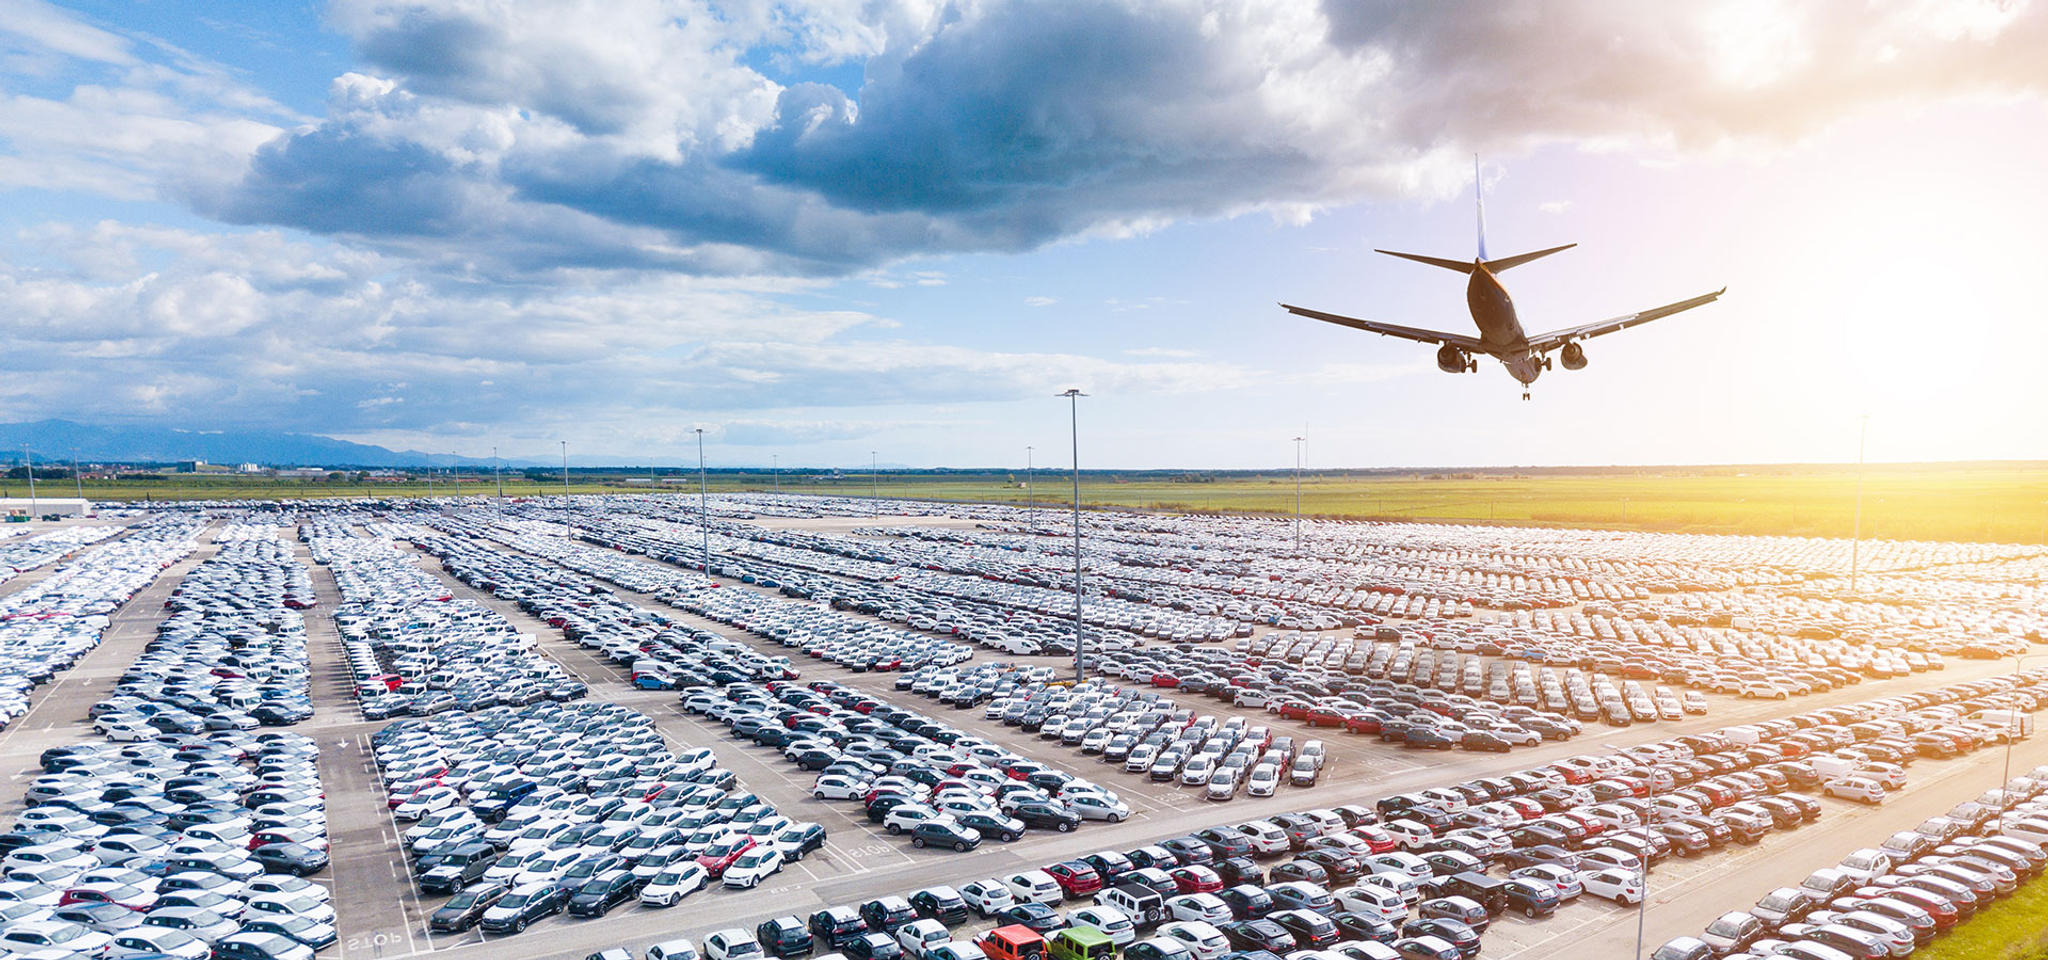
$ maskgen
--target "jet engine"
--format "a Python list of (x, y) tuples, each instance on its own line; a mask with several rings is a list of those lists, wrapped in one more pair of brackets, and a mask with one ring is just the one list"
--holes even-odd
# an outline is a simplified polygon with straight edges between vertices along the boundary
[(1440, 370), (1447, 373), (1459, 373), (1470, 372), (1476, 366), (1465, 351), (1446, 343), (1436, 353), (1436, 363)]
[(1584, 369), (1588, 362), (1582, 346), (1577, 343), (1567, 343), (1561, 348), (1560, 355), (1561, 363), (1565, 369), (1574, 371)]

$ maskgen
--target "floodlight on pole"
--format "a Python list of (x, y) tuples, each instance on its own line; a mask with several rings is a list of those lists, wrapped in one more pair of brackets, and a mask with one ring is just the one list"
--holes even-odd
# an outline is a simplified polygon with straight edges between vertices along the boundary
[(1860, 542), (1865, 456), (1869, 415), (1865, 413), (1860, 418), (1859, 439), (1854, 516), (1852, 531), (1852, 558), (1850, 591), (1853, 595), (1857, 590), (1860, 565)]
[[(2007, 726), (2002, 775), (1999, 787), (2000, 792), (1998, 822), (1999, 830), (2003, 829), (2008, 811), (2006, 789), (2011, 779), (2010, 772), (2013, 745), (2023, 734), (2021, 727), (2022, 716), (2016, 707), (2007, 707)], [(2048, 653), (2031, 653), (2018, 656), (2015, 660), (2014, 675), (2016, 679), (2026, 660), (2048, 657)]]
[(1305, 438), (1300, 435), (1292, 439), (1295, 445), (1296, 461), (1294, 474), (1295, 488), (1295, 508), (1294, 527), (1295, 551), (1298, 556), (1301, 552), (1302, 546), (1301, 524), (1302, 502), (1301, 496), (1302, 448)]
[(497, 448), (493, 445), (492, 450), (493, 476), (496, 487), (496, 495), (500, 500), (504, 496), (503, 491), (500, 460), (499, 460)]
[(72, 460), (72, 465), (77, 494), (78, 499), (81, 501), (81, 513), (85, 509), (83, 504), (84, 498), (82, 483), (82, 475), (79, 469), (79, 463), (76, 449), (74, 449)]
[(32, 453), (26, 443), (24, 449), (25, 468), (27, 472), (30, 506), (30, 516), (32, 520), (39, 515)]
[(875, 451), (871, 451), (871, 496), (872, 516), (879, 518), (878, 457)]
[(1078, 399), (1087, 395), (1076, 387), (1057, 395), (1070, 399), (1070, 436), (1073, 460), (1073, 505), (1072, 510), (1073, 530), (1074, 574), (1075, 672), (1077, 684), (1085, 680), (1085, 637), (1082, 602), (1082, 567), (1078, 448)]
[(703, 570), (708, 580), (711, 576), (709, 560), (710, 554), (708, 543), (708, 481), (705, 466), (703, 440), (705, 431), (702, 427), (694, 428), (697, 439), (699, 458), (700, 486), (700, 536)]
[(561, 445), (562, 469), (562, 479), (565, 497), (569, 496), (570, 489), (568, 467), (566, 452), (566, 440), (562, 440)]
[(1027, 501), (1027, 510), (1031, 509), (1033, 505), (1032, 483), (1033, 479), (1033, 446), (1027, 444), (1027, 479), (1026, 483)]

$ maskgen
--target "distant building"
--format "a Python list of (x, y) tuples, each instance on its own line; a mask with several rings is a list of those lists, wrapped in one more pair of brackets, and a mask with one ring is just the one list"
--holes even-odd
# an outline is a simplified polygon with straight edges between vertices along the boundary
[(32, 501), (28, 498), (11, 498), (0, 498), (0, 517), (39, 518), (43, 516), (56, 515), (69, 517), (82, 516), (90, 511), (89, 501), (77, 498), (37, 497)]
[(243, 474), (259, 474), (264, 472), (264, 468), (255, 463), (243, 463), (237, 468), (237, 472)]
[(312, 479), (324, 479), (331, 473), (327, 469), (315, 467), (303, 467), (299, 468), (282, 468), (275, 471), (274, 475), (281, 478)]
[(231, 468), (222, 464), (212, 464), (202, 460), (175, 461), (173, 468), (175, 473), (198, 474), (224, 474), (232, 472)]

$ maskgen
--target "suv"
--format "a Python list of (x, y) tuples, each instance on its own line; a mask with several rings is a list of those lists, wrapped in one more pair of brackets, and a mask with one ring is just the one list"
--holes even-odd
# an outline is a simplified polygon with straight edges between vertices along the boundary
[(614, 869), (586, 881), (569, 900), (568, 911), (571, 915), (582, 917), (603, 917), (611, 908), (637, 895), (639, 879), (628, 870)]
[(760, 923), (755, 929), (755, 937), (769, 956), (784, 959), (810, 956), (814, 948), (813, 936), (796, 916), (782, 916)]
[(423, 892), (454, 894), (462, 892), (466, 885), (481, 880), (498, 858), (497, 848), (488, 842), (479, 840), (465, 843), (420, 858), (416, 866), (419, 872), (418, 885)]

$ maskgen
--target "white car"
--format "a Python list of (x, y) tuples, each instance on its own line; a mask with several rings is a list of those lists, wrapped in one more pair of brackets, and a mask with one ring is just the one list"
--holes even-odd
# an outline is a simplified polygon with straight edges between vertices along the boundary
[(1264, 820), (1257, 820), (1238, 825), (1238, 830), (1247, 837), (1255, 854), (1273, 854), (1286, 852), (1291, 849), (1291, 842), (1285, 832), (1276, 825)]
[(430, 787), (418, 791), (392, 809), (392, 816), (401, 821), (416, 821), (431, 813), (451, 808), (459, 802), (459, 794), (451, 788), (441, 787)]
[(1072, 811), (1083, 819), (1094, 819), (1105, 820), (1111, 823), (1118, 823), (1130, 817), (1130, 806), (1112, 793), (1080, 792), (1061, 796)]
[(1134, 922), (1121, 910), (1105, 904), (1092, 904), (1069, 911), (1068, 918), (1073, 925), (1092, 927), (1109, 938), (1119, 949), (1135, 941), (1137, 932)]
[(868, 782), (859, 780), (840, 774), (826, 774), (818, 777), (814, 783), (812, 791), (814, 798), (824, 800), (862, 799), (872, 787)]
[(1181, 921), (1175, 920), (1161, 925), (1156, 932), (1158, 936), (1179, 940), (1197, 960), (1217, 960), (1230, 950), (1229, 944), (1222, 932), (1213, 925), (1202, 921)]
[(639, 899), (643, 905), (654, 907), (672, 906), (693, 893), (705, 888), (710, 878), (708, 870), (699, 863), (692, 861), (674, 865), (656, 874), (642, 889)]
[(1064, 900), (1063, 891), (1054, 879), (1043, 870), (1029, 870), (1007, 876), (1002, 881), (1016, 902), (1034, 902), (1050, 906), (1059, 906)]
[(1247, 795), (1254, 797), (1269, 797), (1274, 795), (1283, 779), (1277, 765), (1262, 763), (1252, 769), (1247, 778), (1244, 788)]
[(1509, 877), (1535, 880), (1539, 882), (1546, 882), (1552, 885), (1561, 901), (1569, 901), (1575, 899), (1584, 891), (1577, 872), (1554, 864), (1537, 864), (1510, 871)]
[(1016, 898), (1002, 881), (992, 878), (969, 882), (956, 889), (968, 906), (985, 919), (1001, 911), (1016, 905)]
[(1579, 881), (1584, 892), (1625, 905), (1640, 902), (1643, 896), (1643, 888), (1639, 876), (1635, 871), (1619, 868), (1610, 868), (1579, 874)]
[(1199, 921), (1213, 923), (1226, 923), (1232, 920), (1233, 914), (1229, 905), (1212, 893), (1179, 894), (1166, 900), (1164, 905), (1170, 918), (1180, 921)]
[(1822, 791), (1827, 795), (1874, 805), (1881, 804), (1886, 800), (1886, 789), (1879, 781), (1862, 776), (1847, 776), (1828, 781)]
[(770, 846), (757, 845), (740, 856), (723, 874), (723, 885), (729, 888), (748, 889), (758, 886), (761, 881), (781, 870), (784, 859), (778, 850)]

